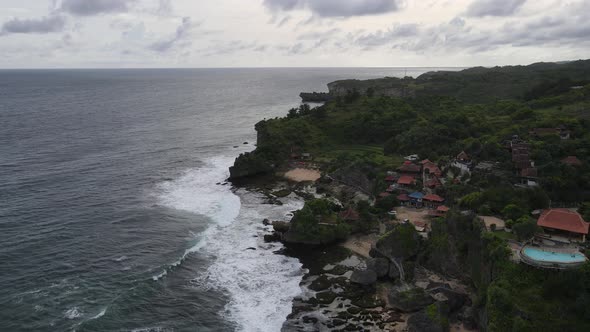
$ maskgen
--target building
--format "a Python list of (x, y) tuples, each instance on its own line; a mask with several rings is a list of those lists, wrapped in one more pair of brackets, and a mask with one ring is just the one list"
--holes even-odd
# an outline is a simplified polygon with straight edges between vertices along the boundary
[(442, 183), (438, 177), (434, 176), (431, 177), (431, 178), (427, 180), (424, 184), (424, 186), (431, 189), (435, 189), (441, 187), (442, 185)]
[(442, 176), (442, 172), (439, 167), (435, 164), (431, 162), (426, 160), (428, 162), (422, 163), (423, 171), (425, 173), (429, 173), (427, 174), (433, 175), (437, 177), (441, 177)]
[(410, 198), (408, 194), (402, 193), (396, 197), (398, 201), (399, 201), (402, 206), (405, 206), (409, 204), (410, 200)]
[(422, 169), (420, 165), (415, 164), (410, 161), (406, 161), (396, 170), (402, 175), (411, 175), (415, 176), (420, 174)]
[(397, 184), (401, 187), (405, 187), (405, 188), (414, 186), (416, 183), (414, 176), (407, 175), (403, 175), (398, 179)]
[(583, 220), (582, 216), (578, 213), (567, 209), (547, 209), (541, 214), (537, 222), (537, 225), (543, 228), (548, 235), (553, 236), (557, 236), (584, 242), (589, 231), (589, 223)]
[(423, 197), (425, 196), (423, 193), (419, 192), (415, 192), (409, 195), (410, 201), (410, 205), (414, 207), (419, 208), (423, 207)]
[(428, 214), (432, 217), (444, 217), (449, 210), (450, 210), (447, 206), (441, 205), (434, 210), (430, 210)]
[(538, 173), (537, 168), (533, 167), (529, 167), (521, 170), (520, 175), (522, 183), (523, 184), (527, 186), (532, 187), (538, 186), (537, 179), (538, 181)]
[(470, 173), (472, 165), (472, 161), (470, 156), (464, 151), (460, 152), (452, 162), (452, 166), (459, 168), (462, 174), (465, 173)]
[(565, 164), (569, 166), (575, 166), (577, 167), (582, 166), (582, 162), (575, 156), (569, 156), (565, 158), (560, 161), (564, 164)]
[(443, 203), (445, 199), (438, 195), (434, 194), (428, 194), (424, 196), (423, 196), (422, 200), (423, 200), (425, 206), (429, 208), (435, 209), (439, 207)]

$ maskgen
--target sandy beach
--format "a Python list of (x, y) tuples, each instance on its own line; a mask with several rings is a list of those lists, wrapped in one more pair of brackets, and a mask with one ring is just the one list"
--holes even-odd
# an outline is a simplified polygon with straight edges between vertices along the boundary
[(319, 179), (321, 175), (320, 171), (312, 169), (299, 168), (295, 168), (285, 173), (283, 176), (292, 181), (299, 182), (313, 182)]

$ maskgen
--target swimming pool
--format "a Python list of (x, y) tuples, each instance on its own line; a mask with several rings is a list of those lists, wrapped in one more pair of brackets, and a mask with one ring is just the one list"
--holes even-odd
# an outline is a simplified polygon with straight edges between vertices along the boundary
[(523, 254), (529, 258), (539, 262), (556, 263), (582, 263), (586, 261), (586, 257), (580, 253), (566, 253), (554, 252), (547, 250), (542, 250), (537, 248), (527, 247), (523, 249)]

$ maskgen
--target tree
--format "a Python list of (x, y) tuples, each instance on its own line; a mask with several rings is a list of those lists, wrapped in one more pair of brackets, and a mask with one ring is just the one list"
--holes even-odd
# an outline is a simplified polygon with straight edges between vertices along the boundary
[(517, 222), (512, 228), (517, 237), (519, 241), (527, 240), (533, 237), (537, 230), (537, 226), (535, 221), (530, 220), (526, 220), (528, 221), (521, 222)]
[(516, 220), (518, 219), (524, 215), (526, 215), (526, 211), (520, 207), (515, 204), (509, 204), (504, 207), (501, 212), (504, 217), (504, 218)]

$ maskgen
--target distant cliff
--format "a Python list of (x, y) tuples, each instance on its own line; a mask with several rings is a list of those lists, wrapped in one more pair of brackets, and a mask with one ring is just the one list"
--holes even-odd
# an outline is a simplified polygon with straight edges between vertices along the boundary
[(304, 102), (327, 101), (334, 98), (346, 97), (352, 94), (409, 98), (427, 96), (450, 96), (469, 103), (485, 103), (500, 99), (508, 99), (527, 100), (540, 95), (550, 95), (573, 86), (587, 84), (587, 79), (590, 75), (590, 59), (561, 63), (537, 63), (526, 66), (511, 66), (487, 68), (483, 67), (476, 67), (458, 71), (442, 71), (428, 72), (416, 78), (409, 77), (401, 78), (386, 77), (381, 79), (359, 80), (340, 80), (328, 84), (328, 93), (301, 93)]

